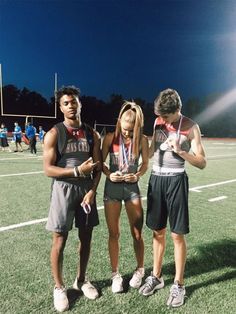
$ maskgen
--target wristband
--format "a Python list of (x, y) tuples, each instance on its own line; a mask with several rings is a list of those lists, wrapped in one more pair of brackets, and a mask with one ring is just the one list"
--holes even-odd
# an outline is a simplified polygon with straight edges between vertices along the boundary
[(80, 175), (79, 169), (77, 168), (80, 168), (76, 166), (75, 169), (76, 175), (77, 173), (77, 177), (81, 176)]
[(78, 174), (76, 170), (77, 170), (77, 167), (75, 167), (73, 168), (74, 176), (74, 177), (78, 177)]

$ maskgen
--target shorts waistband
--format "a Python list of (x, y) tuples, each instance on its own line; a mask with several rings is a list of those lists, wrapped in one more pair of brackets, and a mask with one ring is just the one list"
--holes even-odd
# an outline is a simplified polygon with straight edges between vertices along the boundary
[(155, 166), (154, 164), (152, 171), (153, 176), (154, 175), (161, 176), (175, 176), (179, 174), (181, 174), (185, 172), (185, 169), (183, 168), (171, 168)]
[(184, 171), (182, 172), (161, 172), (153, 171), (153, 169), (151, 173), (152, 175), (161, 176), (175, 176), (180, 175), (184, 173)]
[(162, 167), (153, 165), (152, 171), (158, 173), (175, 173), (173, 174), (179, 173), (183, 173), (185, 170), (185, 168), (176, 168)]

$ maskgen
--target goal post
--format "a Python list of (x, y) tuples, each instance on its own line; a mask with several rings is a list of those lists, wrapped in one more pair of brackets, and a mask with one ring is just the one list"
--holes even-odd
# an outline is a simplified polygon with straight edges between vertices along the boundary
[(1, 110), (1, 116), (16, 117), (23, 117), (28, 118), (26, 117), (36, 118), (55, 119), (57, 118), (57, 101), (56, 97), (57, 89), (57, 73), (55, 73), (54, 78), (54, 96), (55, 100), (54, 105), (54, 114), (50, 116), (48, 115), (29, 115), (29, 113), (25, 114), (27, 113), (18, 114), (10, 113), (5, 112), (4, 108), (3, 95), (3, 87), (2, 68), (2, 64), (0, 64), (0, 92)]
[(105, 136), (106, 134), (106, 133), (115, 131), (115, 129), (116, 125), (110, 124), (102, 124), (98, 123), (95, 121), (94, 125), (94, 129), (98, 132), (99, 132), (101, 136)]

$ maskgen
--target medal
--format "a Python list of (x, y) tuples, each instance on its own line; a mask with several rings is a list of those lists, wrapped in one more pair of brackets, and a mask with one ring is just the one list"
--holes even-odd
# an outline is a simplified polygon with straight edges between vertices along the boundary
[(165, 151), (168, 149), (169, 145), (165, 142), (160, 145), (160, 150)]

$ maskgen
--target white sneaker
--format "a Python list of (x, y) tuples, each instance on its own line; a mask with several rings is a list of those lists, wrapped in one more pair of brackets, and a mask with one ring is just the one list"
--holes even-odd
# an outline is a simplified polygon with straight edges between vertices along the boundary
[(67, 292), (65, 288), (64, 287), (60, 288), (54, 287), (54, 294), (53, 292), (54, 298), (54, 306), (57, 311), (62, 312), (63, 312), (69, 309), (69, 302), (67, 296)]
[(183, 305), (184, 303), (185, 296), (186, 292), (185, 287), (184, 285), (181, 285), (177, 282), (173, 282), (175, 283), (171, 286), (170, 293), (169, 297), (167, 301), (167, 306), (175, 308), (175, 307), (179, 307)]
[(112, 292), (115, 293), (119, 293), (123, 291), (123, 280), (122, 276), (118, 273), (114, 273), (116, 274), (112, 275)]
[(135, 271), (131, 279), (129, 282), (129, 285), (133, 288), (138, 288), (140, 287), (142, 283), (142, 279), (144, 276), (144, 268), (140, 268), (136, 270)]
[(80, 282), (79, 283), (78, 278), (76, 278), (74, 284), (73, 283), (73, 288), (76, 290), (81, 290), (85, 296), (86, 297), (93, 300), (97, 298), (98, 298), (99, 294), (96, 288), (87, 280), (83, 281), (85, 282)]

